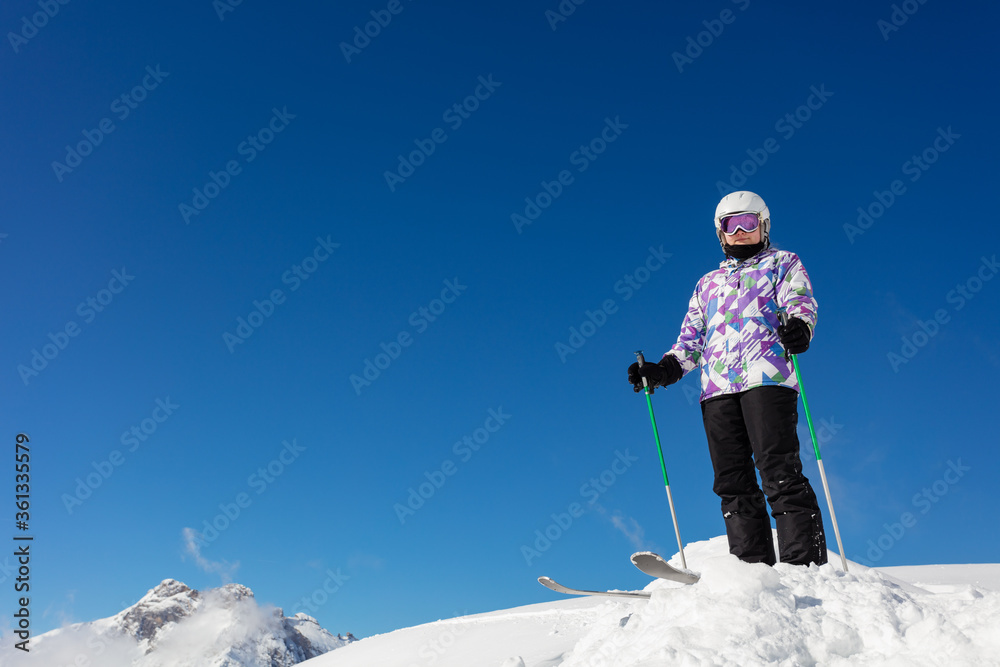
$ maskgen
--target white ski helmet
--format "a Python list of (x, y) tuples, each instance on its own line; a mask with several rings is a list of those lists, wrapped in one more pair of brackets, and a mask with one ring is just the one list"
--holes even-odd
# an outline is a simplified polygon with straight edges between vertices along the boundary
[(765, 247), (769, 247), (769, 231), (770, 225), (769, 210), (763, 199), (758, 195), (749, 191), (737, 191), (724, 196), (717, 206), (714, 221), (720, 244), (725, 245), (721, 224), (721, 219), (728, 216), (744, 213), (752, 213), (758, 216), (761, 224), (762, 233), (761, 240), (765, 243)]

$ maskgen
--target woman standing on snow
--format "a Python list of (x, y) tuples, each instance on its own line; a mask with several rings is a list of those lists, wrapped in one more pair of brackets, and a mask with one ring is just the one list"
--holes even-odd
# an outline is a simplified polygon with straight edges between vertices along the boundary
[[(636, 392), (643, 391), (643, 377), (650, 387), (668, 386), (699, 366), (701, 370), (701, 408), (715, 478), (713, 490), (719, 495), (731, 553), (746, 562), (776, 563), (764, 494), (775, 518), (781, 562), (796, 564), (827, 563), (827, 554), (821, 514), (814, 492), (802, 471), (797, 434), (798, 383), (792, 363), (784, 353), (799, 354), (807, 350), (816, 321), (817, 306), (808, 276), (797, 254), (769, 247), (770, 211), (760, 196), (744, 190), (725, 196), (716, 207), (715, 227), (727, 260), (697, 283), (676, 343), (657, 364), (631, 365), (627, 375)], [(778, 308), (787, 309), (788, 325), (779, 325)], [(754, 464), (760, 472), (763, 490), (758, 486)]]

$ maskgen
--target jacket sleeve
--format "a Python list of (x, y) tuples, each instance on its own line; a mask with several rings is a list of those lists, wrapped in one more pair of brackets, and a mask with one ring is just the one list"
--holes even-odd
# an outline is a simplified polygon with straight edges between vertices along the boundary
[(777, 292), (779, 307), (785, 307), (789, 316), (798, 318), (808, 324), (810, 329), (810, 334), (814, 333), (817, 320), (818, 305), (814, 297), (810, 279), (799, 257), (793, 253), (786, 253), (779, 264), (779, 282)]
[(681, 327), (677, 341), (667, 353), (676, 357), (685, 375), (698, 367), (702, 358), (706, 341), (706, 331), (705, 310), (700, 298), (701, 282), (699, 281), (689, 302), (689, 307)]

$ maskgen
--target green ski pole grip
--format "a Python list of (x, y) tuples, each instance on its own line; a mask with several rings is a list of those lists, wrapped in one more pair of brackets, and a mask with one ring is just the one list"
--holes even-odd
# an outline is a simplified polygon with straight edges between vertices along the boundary
[[(818, 462), (822, 458), (811, 415), (797, 359), (797, 355), (792, 355), (786, 350), (785, 357), (792, 360), (793, 366), (802, 400), (816, 459)], [(786, 326), (789, 318), (786, 309), (783, 307), (778, 309), (778, 316), (782, 326)]]
[[(656, 444), (660, 461), (665, 485), (669, 486), (669, 482), (660, 440), (650, 397), (654, 390), (649, 387), (645, 378), (643, 378), (643, 383), (646, 389), (645, 393)], [(642, 350), (635, 351), (640, 369), (644, 365), (645, 361)]]

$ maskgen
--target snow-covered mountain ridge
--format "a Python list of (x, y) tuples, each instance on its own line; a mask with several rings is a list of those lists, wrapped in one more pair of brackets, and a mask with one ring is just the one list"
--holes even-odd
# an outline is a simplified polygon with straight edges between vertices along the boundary
[(40, 635), (33, 641), (30, 654), (17, 655), (21, 651), (4, 651), (0, 665), (45, 665), (52, 667), (88, 665), (106, 667), (290, 667), (351, 643), (354, 638), (344, 639), (327, 632), (313, 618), (301, 613), (286, 618), (280, 608), (259, 606), (250, 588), (237, 584), (229, 584), (201, 593), (176, 580), (167, 579), (152, 589), (134, 605), (112, 617), (65, 627)]
[[(725, 536), (685, 546), (688, 564), (703, 577), (692, 587), (656, 579), (644, 589), (653, 592), (649, 601), (602, 598), (566, 598), (547, 603), (435, 622), (364, 639), (340, 650), (308, 661), (307, 667), (583, 667), (660, 667), (674, 665), (822, 665), (826, 666), (885, 665), (905, 666), (1000, 665), (1000, 565), (942, 565), (873, 569), (851, 562), (849, 574), (841, 569), (839, 556), (831, 553), (830, 563), (821, 567), (749, 565), (729, 555)], [(592, 587), (593, 582), (565, 581), (566, 585)], [(559, 580), (558, 569), (546, 573)], [(670, 562), (679, 567), (677, 555)]]

